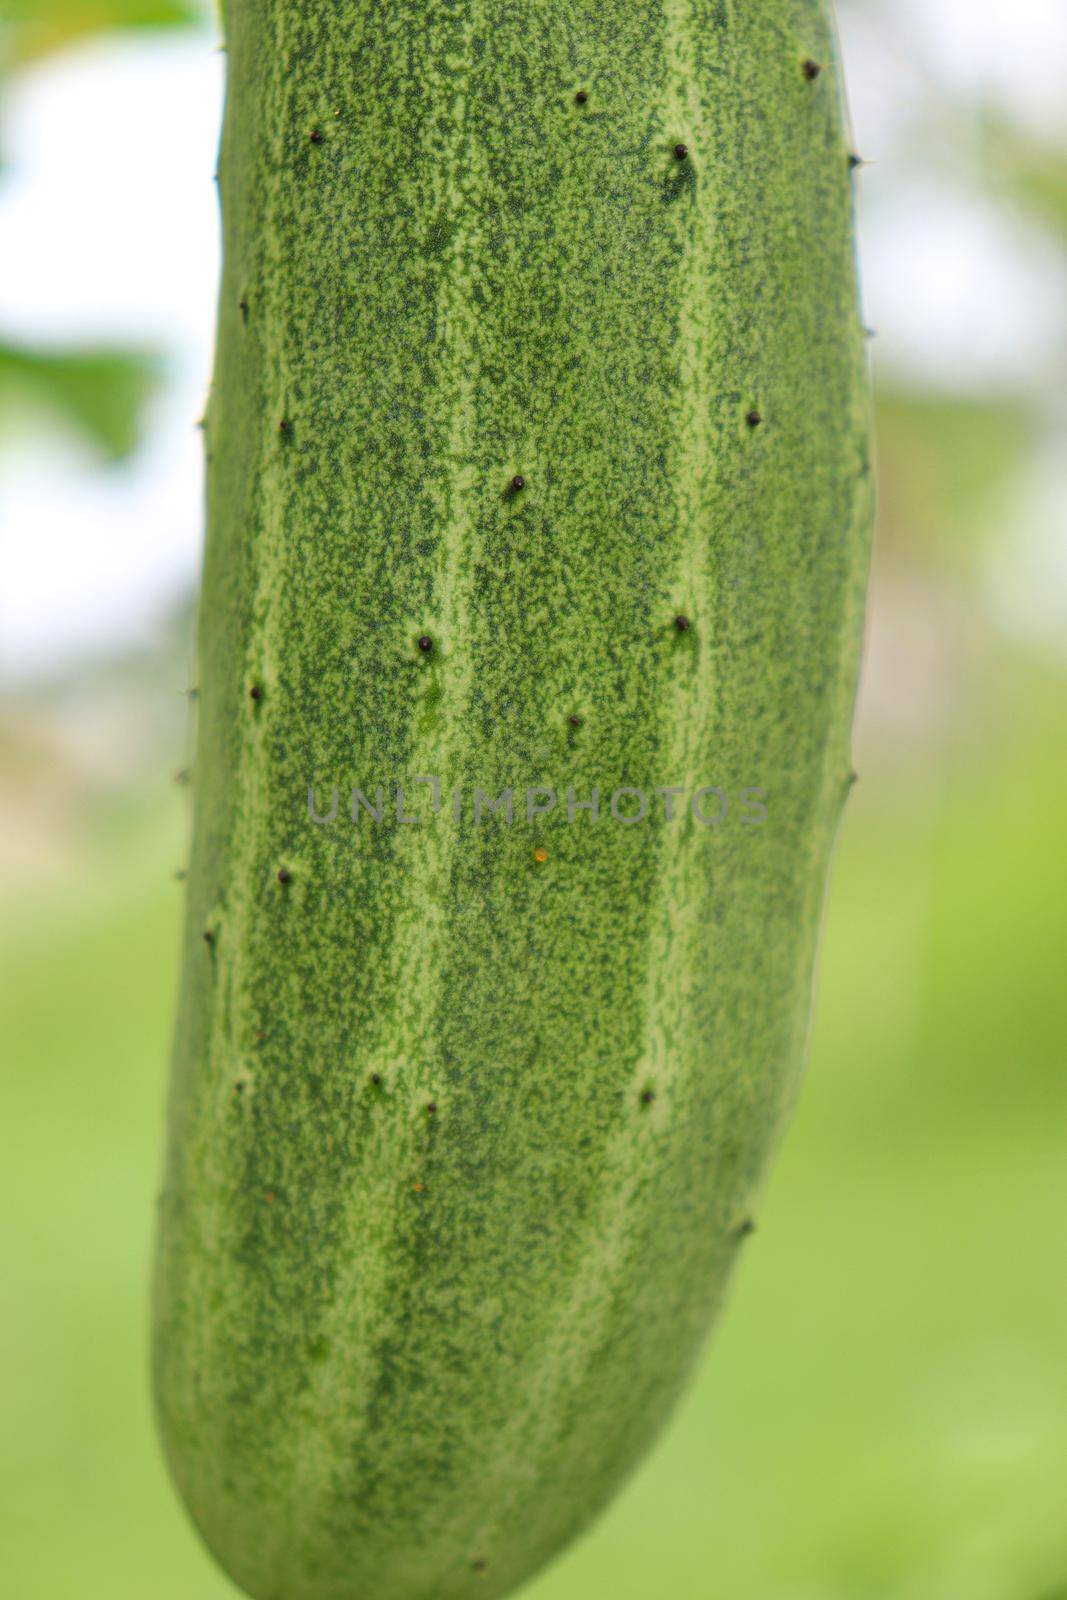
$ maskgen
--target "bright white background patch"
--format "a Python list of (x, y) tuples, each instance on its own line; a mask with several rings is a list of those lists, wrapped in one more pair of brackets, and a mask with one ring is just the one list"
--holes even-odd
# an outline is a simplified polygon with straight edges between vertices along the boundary
[(155, 43), (99, 43), (56, 58), (17, 79), (7, 107), (4, 144), (9, 164), (0, 181), (0, 331), (12, 341), (144, 343), (167, 358), (166, 380), (141, 448), (131, 462), (103, 468), (74, 440), (20, 436), (0, 462), (0, 558), (5, 576), (0, 601), (0, 660), (6, 677), (32, 674), (79, 650), (149, 635), (163, 610), (196, 577), (202, 530), (201, 436), (194, 425), (203, 405), (210, 360), (219, 253), (218, 206), (213, 177), (224, 68), (210, 34), (166, 35)]

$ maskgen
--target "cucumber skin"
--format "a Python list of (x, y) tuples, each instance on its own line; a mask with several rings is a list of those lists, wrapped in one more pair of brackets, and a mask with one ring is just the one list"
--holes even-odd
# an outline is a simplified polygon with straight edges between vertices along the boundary
[[(833, 836), (846, 790), (871, 509), (867, 375), (855, 286), (849, 163), (831, 29), (822, 0), (415, 4), (413, 0), (228, 0), (229, 82), (220, 167), (225, 253), (215, 380), (206, 423), (209, 469), (193, 851), (155, 1283), (154, 1380), (164, 1451), (191, 1516), (222, 1565), (257, 1600), (442, 1600), (503, 1595), (542, 1565), (602, 1507), (659, 1430), (691, 1369), (745, 1233), (761, 1168), (790, 1103), (801, 1064), (820, 906)], [(543, 820), (379, 825), (346, 821), (347, 792), (428, 774), (494, 795), (509, 782), (611, 792), (622, 784), (765, 789), (766, 825)], [(342, 793), (339, 821), (316, 827), (306, 813), (308, 784)]]

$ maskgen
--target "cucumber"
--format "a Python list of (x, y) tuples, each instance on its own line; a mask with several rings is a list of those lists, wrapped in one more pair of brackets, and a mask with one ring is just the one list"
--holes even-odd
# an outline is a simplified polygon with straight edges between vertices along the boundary
[(194, 831), (155, 1283), (154, 1382), (164, 1452), (192, 1519), (225, 1569), (255, 1600), (442, 1600), (503, 1595), (550, 1559), (603, 1506), (657, 1434), (689, 1375), (754, 1215), (758, 1182), (799, 1078), (827, 860), (847, 787), (871, 506), (867, 379), (853, 258), (851, 168), (831, 26), (823, 0), (597, 2), (228, 0), (228, 95), (220, 162), (225, 247), (216, 370), (207, 415), (208, 531), (202, 601)]

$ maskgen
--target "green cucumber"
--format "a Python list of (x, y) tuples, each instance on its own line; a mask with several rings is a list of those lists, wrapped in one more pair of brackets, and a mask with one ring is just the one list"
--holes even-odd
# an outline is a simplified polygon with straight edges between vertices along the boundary
[(867, 383), (853, 259), (850, 161), (831, 26), (824, 0), (599, 0), (592, 5), (494, 0), (228, 0), (228, 99), (220, 162), (225, 254), (216, 373), (205, 425), (209, 466), (193, 848), (155, 1287), (154, 1383), (165, 1454), (192, 1518), (223, 1566), (257, 1600), (447, 1600), (504, 1594), (553, 1556), (602, 1507), (657, 1434), (691, 1370), (752, 1218), (757, 1183), (799, 1078), (827, 861), (846, 789), (871, 506)]

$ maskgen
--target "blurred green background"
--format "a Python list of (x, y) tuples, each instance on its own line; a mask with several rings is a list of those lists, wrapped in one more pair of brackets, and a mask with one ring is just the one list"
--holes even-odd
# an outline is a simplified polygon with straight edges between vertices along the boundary
[[(869, 2), (840, 9), (859, 135), (866, 117), (881, 160), (865, 175), (865, 268), (882, 336), (877, 349), (881, 507), (856, 761), (861, 777), (842, 829), (827, 914), (808, 1078), (732, 1296), (694, 1388), (665, 1438), (597, 1528), (526, 1592), (552, 1600), (1067, 1600), (1067, 1002), (1067, 718), (1064, 319), (1048, 316), (1067, 279), (1067, 127), (1033, 111), (1056, 8), (1021, 2), (990, 36), (970, 7), (947, 5), (947, 31), (923, 33), (918, 6)], [(31, 671), (10, 653), (0, 722), (1, 941), (3, 1315), (0, 1319), (0, 1591), (14, 1600), (220, 1600), (234, 1592), (197, 1543), (166, 1480), (153, 1436), (146, 1377), (147, 1277), (181, 902), (175, 875), (186, 849), (192, 562), (164, 583), (147, 637), (114, 623), (91, 641), (48, 635)], [(137, 472), (182, 353), (152, 351), (137, 326), (89, 339), (41, 339), (10, 298), (0, 305), (0, 466), (61, 435), (75, 474)], [(172, 0), (37, 0), (8, 14), (0, 91), (9, 95), (102, 43), (213, 51), (205, 19)], [(17, 159), (0, 176), (0, 226)], [(86, 70), (107, 72), (106, 48)]]

